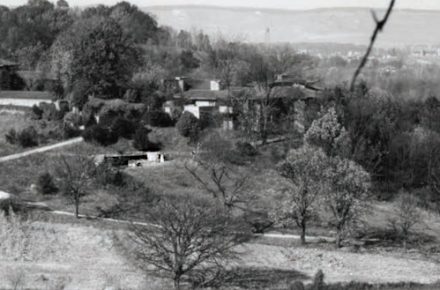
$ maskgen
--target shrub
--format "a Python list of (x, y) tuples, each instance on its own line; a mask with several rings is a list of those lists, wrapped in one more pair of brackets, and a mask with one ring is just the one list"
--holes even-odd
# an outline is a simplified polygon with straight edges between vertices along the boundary
[(52, 177), (50, 173), (46, 172), (41, 174), (40, 174), (37, 180), (37, 188), (40, 193), (45, 194), (53, 194), (57, 192), (58, 190), (57, 186), (56, 186)]
[(106, 163), (103, 163), (97, 167), (95, 179), (98, 183), (105, 186), (109, 185), (113, 185), (119, 187), (124, 186), (126, 183), (124, 174), (119, 170)]
[(158, 110), (153, 110), (153, 111), (146, 113), (146, 120), (149, 125), (156, 127), (171, 127), (175, 124), (174, 123), (170, 116), (166, 113), (162, 111)]
[(294, 283), (290, 285), (289, 290), (305, 290), (305, 288), (303, 282), (299, 281), (295, 281)]
[(68, 139), (80, 136), (81, 134), (81, 130), (78, 128), (65, 124), (63, 127), (63, 137), (64, 139)]
[(258, 155), (258, 150), (248, 142), (237, 142), (236, 145), (237, 152), (244, 156), (249, 157), (253, 157), (257, 155)]
[(78, 127), (84, 124), (83, 121), (83, 117), (79, 113), (69, 112), (64, 117), (64, 123), (67, 124), (68, 124), (74, 127)]
[(88, 142), (95, 142), (102, 146), (108, 146), (117, 143), (118, 139), (118, 136), (111, 130), (107, 128), (105, 128), (99, 125), (95, 125), (88, 128), (84, 131), (82, 135), (85, 141)]
[(32, 118), (37, 119), (41, 119), (43, 114), (43, 110), (38, 106), (37, 105), (33, 105), (32, 110)]
[(66, 112), (61, 110), (57, 110), (55, 104), (40, 103), (42, 104), (38, 105), (42, 112), (42, 118), (49, 121), (57, 121), (63, 119), (64, 116)]
[(421, 221), (421, 213), (418, 207), (418, 199), (414, 196), (406, 192), (401, 192), (399, 197), (396, 202), (397, 211), (396, 212), (396, 217), (390, 220), (390, 224), (397, 235), (400, 236), (404, 243), (405, 248), (409, 237), (411, 229), (417, 224)]
[(325, 290), (324, 275), (323, 271), (322, 270), (318, 270), (318, 271), (315, 275), (313, 279), (313, 282), (311, 286), (311, 290)]
[(5, 134), (5, 138), (8, 143), (13, 145), (17, 143), (18, 142), (18, 138), (16, 130), (13, 128), (12, 128)]
[(25, 129), (18, 133), (17, 138), (18, 144), (23, 147), (28, 147), (37, 146), (38, 144), (38, 134), (35, 128), (31, 126)]
[(148, 134), (152, 131), (147, 128), (140, 126), (136, 131), (133, 140), (133, 147), (138, 150), (143, 151), (155, 151), (160, 150), (160, 145), (150, 141), (148, 135)]
[(135, 127), (136, 129), (135, 123), (127, 119), (122, 117), (117, 117), (113, 122), (111, 126), (111, 130), (119, 137), (121, 137), (127, 139), (132, 139), (135, 132)]
[(271, 229), (274, 224), (273, 220), (269, 217), (269, 214), (261, 212), (248, 212), (250, 213), (246, 213), (243, 217), (245, 222), (250, 226), (253, 233), (262, 234), (268, 230)]
[(182, 136), (185, 137), (190, 138), (190, 142), (195, 142), (199, 138), (201, 129), (200, 121), (192, 114), (189, 112), (184, 112), (179, 119), (179, 120), (176, 125), (177, 129)]

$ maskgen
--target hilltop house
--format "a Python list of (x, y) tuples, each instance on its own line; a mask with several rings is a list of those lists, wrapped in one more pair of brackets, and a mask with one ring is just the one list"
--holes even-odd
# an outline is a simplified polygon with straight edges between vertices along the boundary
[[(168, 87), (173, 89), (177, 92), (172, 100), (167, 101), (164, 105), (164, 111), (171, 116), (176, 109), (189, 112), (199, 119), (205, 121), (214, 119), (221, 121), (216, 125), (226, 130), (233, 130), (236, 126), (234, 119), (234, 107), (231, 100), (239, 101), (235, 104), (241, 104), (244, 110), (254, 110), (258, 122), (260, 111), (265, 98), (264, 94), (259, 94), (257, 90), (251, 86), (247, 87), (233, 87), (226, 90), (219, 80), (193, 80), (186, 78), (179, 77), (168, 81), (167, 82)], [(288, 113), (286, 103), (290, 101), (295, 102), (300, 100), (312, 105), (318, 94), (321, 89), (315, 87), (312, 83), (296, 79), (288, 75), (278, 75), (275, 79), (269, 86), (271, 89), (271, 104), (275, 107), (273, 119), (282, 118)]]
[(226, 130), (234, 130), (232, 117), (233, 109), (229, 101), (230, 95), (234, 89), (226, 90), (219, 80), (195, 80), (179, 77), (172, 80), (168, 80), (167, 85), (179, 91), (175, 95), (174, 100), (169, 101), (164, 104), (164, 111), (171, 116), (172, 116), (174, 108), (180, 108), (180, 110), (189, 112), (197, 118), (206, 122), (212, 122), (214, 116), (220, 123), (216, 125)]

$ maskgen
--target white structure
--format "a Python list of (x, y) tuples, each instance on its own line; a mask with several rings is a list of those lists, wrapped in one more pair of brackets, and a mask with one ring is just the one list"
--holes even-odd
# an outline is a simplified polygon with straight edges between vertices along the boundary
[(219, 112), (222, 114), (232, 114), (233, 112), (233, 108), (231, 106), (227, 106), (223, 105), (224, 106), (219, 106)]
[(185, 105), (183, 110), (184, 112), (186, 111), (192, 114), (197, 118), (200, 119), (200, 109), (197, 105), (191, 104), (189, 105)]
[(218, 80), (211, 80), (210, 83), (210, 90), (213, 91), (220, 91), (222, 89), (221, 86), (221, 82)]
[(4, 98), (0, 98), (0, 105), (4, 105), (7, 106), (11, 105), (12, 106), (29, 107), (33, 107), (35, 105), (39, 106), (38, 105), (43, 102), (50, 103), (53, 101), (49, 99), (45, 100), (46, 99), (20, 99)]

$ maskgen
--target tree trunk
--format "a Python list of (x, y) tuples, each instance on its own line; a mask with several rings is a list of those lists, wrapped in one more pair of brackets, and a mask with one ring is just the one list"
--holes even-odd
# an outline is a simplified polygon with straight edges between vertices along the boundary
[(78, 218), (79, 218), (79, 206), (80, 202), (77, 198), (77, 200), (75, 200), (75, 217)]
[(306, 243), (306, 223), (304, 220), (301, 224), (301, 245), (305, 245)]
[(342, 240), (341, 236), (341, 232), (338, 228), (335, 239), (336, 247), (337, 248), (341, 248), (341, 244)]
[(175, 290), (179, 290), (181, 289), (180, 286), (180, 277), (175, 277), (173, 280), (174, 284), (174, 288)]

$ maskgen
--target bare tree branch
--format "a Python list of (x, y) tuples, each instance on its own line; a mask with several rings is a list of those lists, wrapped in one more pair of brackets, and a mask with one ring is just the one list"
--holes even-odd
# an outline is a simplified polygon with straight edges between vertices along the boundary
[(394, 7), (396, 1), (395, 0), (391, 0), (387, 11), (385, 15), (382, 19), (383, 20), (379, 20), (375, 12), (373, 10), (372, 15), (374, 20), (376, 24), (376, 27), (371, 37), (370, 43), (367, 50), (353, 76), (350, 87), (350, 90), (353, 91), (356, 83), (356, 81), (367, 62), (372, 50), (376, 40), (378, 34), (382, 31), (385, 26)]

